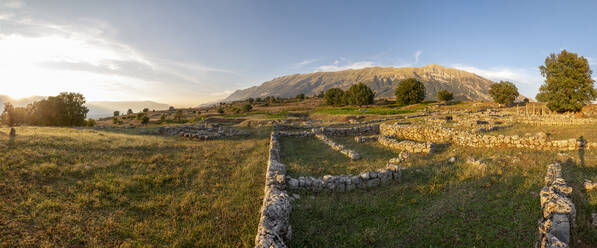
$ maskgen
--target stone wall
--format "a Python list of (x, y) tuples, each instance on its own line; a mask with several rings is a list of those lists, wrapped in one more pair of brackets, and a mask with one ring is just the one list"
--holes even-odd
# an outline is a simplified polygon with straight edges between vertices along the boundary
[(412, 153), (420, 153), (429, 154), (433, 152), (436, 145), (432, 142), (420, 143), (414, 141), (406, 140), (402, 141), (398, 141), (395, 139), (385, 136), (379, 136), (377, 140), (379, 143), (393, 150), (404, 150), (408, 151)]
[(280, 145), (278, 139), (278, 133), (272, 132), (270, 140), (270, 145), (268, 165), (266, 175), (263, 203), (261, 209), (261, 215), (257, 233), (255, 240), (255, 247), (263, 248), (278, 247), (287, 247), (286, 243), (291, 239), (291, 227), (289, 221), (289, 216), (291, 211), (290, 198), (285, 189), (285, 180), (286, 172), (285, 165), (280, 162)]
[(197, 125), (193, 126), (187, 125), (182, 126), (163, 126), (159, 128), (159, 133), (167, 135), (177, 135), (181, 137), (204, 140), (217, 138), (222, 137), (239, 136), (248, 135), (248, 132), (245, 131), (219, 125)]
[(570, 228), (573, 227), (576, 215), (576, 210), (571, 198), (572, 188), (566, 185), (566, 181), (561, 176), (561, 166), (559, 162), (554, 162), (548, 166), (545, 181), (545, 185), (540, 193), (540, 200), (543, 217), (539, 221), (539, 244), (536, 246), (541, 248), (552, 247), (569, 247), (570, 241)]
[(333, 149), (340, 152), (348, 157), (352, 160), (356, 160), (360, 159), (360, 155), (354, 151), (347, 149), (342, 145), (336, 143), (325, 135), (321, 133), (315, 133), (315, 137), (319, 139), (327, 145), (329, 146)]
[(580, 125), (595, 124), (597, 123), (597, 119), (591, 118), (577, 118), (573, 116), (567, 115), (546, 115), (542, 116), (529, 116), (531, 117), (521, 116), (511, 120), (522, 124), (526, 124), (538, 126), (543, 125), (557, 126)]
[(364, 172), (357, 175), (341, 175), (335, 176), (327, 175), (320, 178), (306, 177), (293, 178), (288, 176), (286, 178), (289, 189), (298, 189), (316, 192), (324, 191), (331, 192), (349, 192), (357, 188), (363, 189), (376, 187), (380, 185), (388, 184), (393, 180), (401, 182), (401, 165), (388, 164), (385, 169), (380, 169), (375, 172)]
[(562, 140), (548, 140), (543, 132), (533, 136), (523, 136), (523, 137), (516, 135), (512, 136), (496, 135), (498, 136), (478, 134), (468, 131), (456, 130), (452, 128), (440, 127), (412, 126), (408, 126), (396, 124), (380, 124), (380, 134), (384, 136), (393, 136), (418, 141), (429, 141), (442, 143), (449, 142), (459, 145), (474, 147), (499, 147), (526, 148), (540, 150), (560, 150), (593, 149), (597, 148), (597, 143), (588, 143), (574, 139)]
[(328, 128), (324, 127), (313, 129), (314, 132), (321, 133), (332, 136), (349, 136), (366, 135), (370, 135), (379, 134), (380, 130), (379, 127), (381, 126), (378, 124), (371, 125), (359, 126), (354, 127), (344, 128), (332, 128), (328, 127)]

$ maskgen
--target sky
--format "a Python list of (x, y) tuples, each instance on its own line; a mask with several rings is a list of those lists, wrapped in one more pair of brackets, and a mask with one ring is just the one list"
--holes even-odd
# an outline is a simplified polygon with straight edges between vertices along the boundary
[(597, 1), (365, 1), (328, 1), (250, 0), (202, 1), (114, 0), (94, 1), (0, 0), (0, 93), (15, 98), (54, 95), (64, 91), (80, 92), (90, 101), (132, 101), (151, 100), (181, 107), (188, 107), (225, 98), (235, 90), (258, 85), (273, 78), (289, 74), (352, 69), (374, 66), (390, 66), (399, 67), (438, 64), (468, 71), (493, 80), (508, 80), (516, 83), (522, 95), (534, 97), (543, 81), (538, 68), (549, 54), (565, 49), (586, 57), (594, 69), (597, 62), (597, 21), (594, 17), (597, 10)]

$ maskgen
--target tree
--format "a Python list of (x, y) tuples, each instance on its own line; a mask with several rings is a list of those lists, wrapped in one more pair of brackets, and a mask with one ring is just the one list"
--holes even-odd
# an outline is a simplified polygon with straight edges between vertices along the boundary
[(517, 87), (513, 83), (506, 81), (501, 81), (498, 83), (492, 84), (489, 89), (489, 93), (496, 103), (502, 104), (506, 104), (508, 106), (512, 105), (514, 101), (519, 95)]
[(127, 115), (130, 115), (134, 113), (132, 109), (128, 109), (127, 111)]
[(167, 118), (166, 114), (162, 114), (160, 117), (160, 123), (162, 123), (166, 121), (166, 116)]
[(149, 109), (148, 108), (145, 108), (141, 111), (145, 113), (149, 112)]
[(14, 107), (10, 102), (6, 102), (5, 104), (4, 102), (4, 110), (1, 117), (2, 123), (10, 127), (12, 127), (14, 124)]
[(172, 106), (170, 106), (169, 109), (171, 111), (175, 110), (176, 109)]
[(241, 109), (243, 112), (247, 112), (251, 111), (252, 107), (252, 105), (250, 104), (244, 104), (241, 108)]
[(221, 107), (220, 106), (217, 110), (218, 113), (223, 114), (224, 113), (224, 109)]
[(304, 100), (305, 98), (305, 94), (303, 93), (301, 93), (297, 95), (296, 98), (296, 99), (300, 100)]
[(358, 106), (371, 104), (373, 103), (375, 94), (371, 88), (366, 85), (362, 83), (357, 83), (359, 84), (353, 84), (345, 93), (346, 102), (351, 105), (360, 105)]
[(345, 93), (342, 89), (338, 88), (332, 88), (328, 90), (327, 90), (325, 94), (325, 96), (326, 104), (336, 106), (345, 104)]
[(444, 89), (441, 90), (437, 92), (437, 97), (439, 101), (446, 102), (450, 101), (454, 99), (453, 95), (454, 94)]
[(539, 67), (542, 75), (546, 78), (544, 84), (540, 87), (539, 92), (536, 97), (538, 101), (547, 103), (547, 107), (553, 111), (561, 112), (572, 111), (579, 111), (584, 105), (597, 98), (597, 92), (594, 86), (594, 81), (591, 77), (592, 73), (587, 59), (574, 53), (563, 50), (558, 54), (551, 54), (545, 60), (545, 64)]
[(142, 120), (141, 121), (142, 125), (143, 123), (144, 125), (149, 123), (150, 118), (147, 116), (143, 116)]
[(137, 113), (136, 118), (138, 120), (142, 120), (145, 115), (146, 117), (146, 114), (144, 113)]
[(248, 102), (251, 104), (256, 100), (253, 98), (248, 98)]
[(96, 121), (94, 119), (90, 118), (87, 120), (87, 125), (88, 127), (92, 127), (96, 126)]
[(119, 116), (120, 114), (120, 112), (118, 111), (114, 111), (113, 114), (113, 116)]
[(259, 97), (258, 96), (255, 100), (255, 102), (260, 102), (263, 100)]
[(325, 94), (325, 92), (324, 91), (320, 91), (320, 93), (316, 96), (319, 98), (324, 98)]
[(414, 78), (410, 78), (400, 81), (395, 91), (396, 103), (400, 105), (406, 105), (419, 103), (423, 101), (425, 97), (425, 88), (424, 84)]
[(122, 124), (123, 122), (119, 117), (115, 116), (113, 118), (113, 124)]

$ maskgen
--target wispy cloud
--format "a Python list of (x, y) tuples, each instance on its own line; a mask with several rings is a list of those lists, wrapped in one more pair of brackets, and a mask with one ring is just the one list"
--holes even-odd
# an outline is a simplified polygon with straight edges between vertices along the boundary
[(529, 97), (533, 97), (537, 94), (539, 86), (543, 84), (543, 79), (538, 68), (519, 68), (503, 67), (479, 68), (474, 66), (458, 64), (453, 64), (451, 67), (461, 70), (467, 71), (478, 75), (494, 81), (510, 81), (516, 84), (523, 95)]
[(292, 67), (297, 68), (303, 67), (314, 63), (320, 60), (321, 59), (306, 59), (302, 61), (294, 64)]
[(415, 55), (415, 60), (414, 64), (418, 64), (419, 62), (419, 57), (422, 55), (423, 51), (419, 50), (420, 51), (416, 51), (414, 57)]
[[(148, 99), (188, 105), (215, 100), (225, 88), (222, 82), (234, 82), (243, 76), (229, 70), (204, 65), (194, 62), (176, 62), (172, 60), (148, 55), (114, 38), (118, 30), (105, 21), (89, 19), (77, 20), (76, 24), (65, 25), (38, 19), (28, 15), (21, 2), (17, 1), (0, 2), (5, 8), (0, 10), (0, 50), (0, 73), (5, 81), (12, 85), (2, 93), (17, 97), (23, 97), (31, 95), (47, 95), (66, 90), (82, 92), (89, 100), (143, 100)], [(9, 5), (13, 10), (7, 10)]]
[(347, 58), (342, 57), (336, 60), (331, 64), (317, 66), (314, 71), (338, 71), (350, 69), (359, 69), (368, 67), (381, 66), (404, 67), (416, 66), (419, 62), (420, 58), (423, 53), (423, 50), (418, 50), (409, 58), (397, 63), (383, 63), (377, 62), (370, 60), (356, 61), (356, 62), (348, 60)]

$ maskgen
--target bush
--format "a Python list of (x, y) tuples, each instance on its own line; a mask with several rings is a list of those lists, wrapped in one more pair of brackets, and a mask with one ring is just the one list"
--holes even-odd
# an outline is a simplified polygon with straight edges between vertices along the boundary
[(362, 83), (358, 83), (351, 86), (345, 93), (345, 97), (346, 103), (350, 104), (351, 105), (360, 105), (358, 106), (372, 104), (374, 100), (375, 93), (371, 90), (371, 88), (366, 85)]
[(304, 100), (305, 98), (305, 94), (303, 93), (301, 93), (297, 95), (296, 98), (296, 99), (300, 100)]
[(591, 77), (592, 73), (587, 59), (574, 53), (564, 50), (559, 54), (552, 54), (545, 59), (545, 65), (539, 67), (541, 73), (546, 79), (544, 84), (540, 87), (539, 92), (536, 97), (538, 101), (547, 103), (547, 107), (553, 111), (561, 112), (572, 111), (580, 111), (583, 106), (597, 98), (597, 92), (594, 86), (594, 81)]
[(444, 89), (443, 89), (439, 91), (438, 90), (437, 95), (438, 101), (446, 102), (450, 101), (454, 99), (453, 95), (454, 94)]
[(130, 115), (134, 113), (132, 109), (128, 109), (127, 111), (127, 115)]
[(146, 114), (144, 113), (139, 113), (136, 115), (136, 119), (138, 120), (142, 120), (145, 115), (146, 117)]
[(345, 103), (345, 93), (342, 89), (338, 88), (332, 88), (328, 90), (327, 90), (325, 94), (325, 96), (326, 104), (335, 106), (344, 105)]
[(178, 110), (175, 112), (174, 119), (174, 120), (178, 122), (182, 122), (183, 120), (183, 114), (182, 110)]
[(252, 105), (250, 104), (244, 104), (243, 106), (242, 104), (241, 110), (244, 112), (250, 112), (252, 109)]
[(162, 114), (160, 117), (160, 123), (162, 123), (166, 121), (167, 115), (166, 114)]
[(145, 113), (149, 112), (149, 109), (148, 108), (145, 108), (141, 111)]
[(514, 101), (519, 95), (517, 88), (513, 83), (506, 81), (501, 81), (491, 85), (489, 91), (490, 96), (494, 99), (495, 103), (504, 104), (508, 106), (512, 105)]
[(175, 110), (176, 109), (172, 106), (170, 106), (169, 109), (171, 111)]
[(123, 123), (122, 119), (121, 119), (118, 117), (114, 116), (113, 119), (113, 124), (121, 124)]
[(113, 114), (113, 116), (119, 116), (120, 114), (120, 112), (118, 111), (114, 111)]
[(262, 99), (258, 97), (258, 98), (255, 99), (255, 102), (261, 102), (262, 100)]
[(224, 113), (224, 109), (221, 107), (220, 106), (217, 110), (218, 113), (223, 114)]
[(256, 100), (253, 98), (248, 98), (248, 102), (251, 104)]
[(96, 126), (96, 121), (94, 119), (90, 118), (87, 120), (87, 125), (88, 127), (92, 127)]
[(142, 124), (148, 124), (150, 119), (148, 116), (144, 116), (141, 121)]
[(411, 78), (400, 81), (395, 91), (396, 103), (400, 105), (406, 105), (420, 103), (424, 100), (425, 96), (425, 88), (424, 84), (414, 78)]

